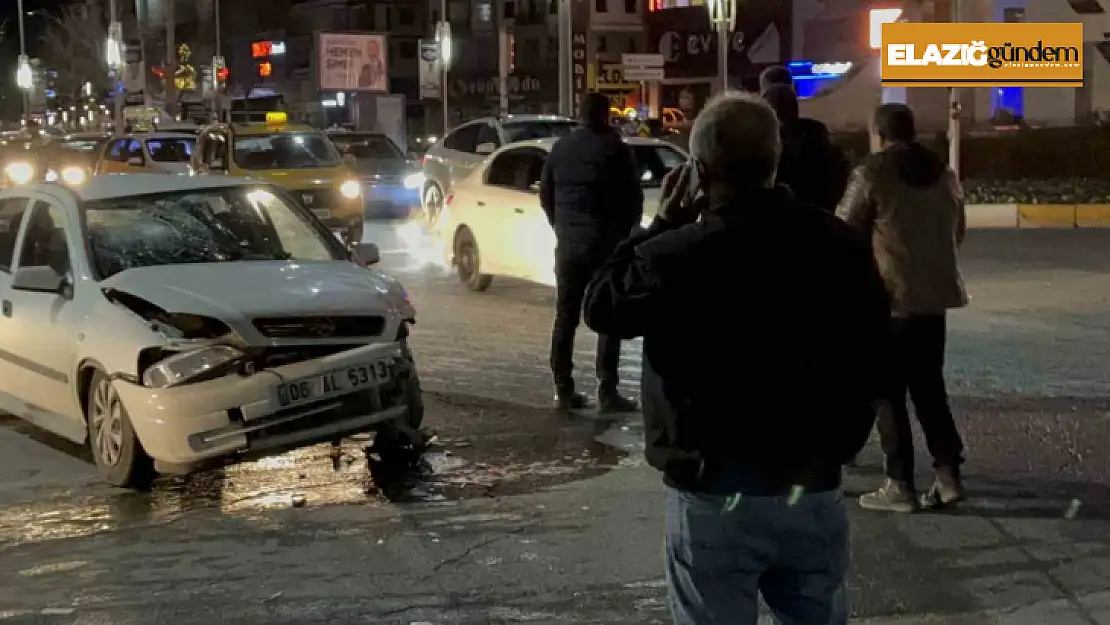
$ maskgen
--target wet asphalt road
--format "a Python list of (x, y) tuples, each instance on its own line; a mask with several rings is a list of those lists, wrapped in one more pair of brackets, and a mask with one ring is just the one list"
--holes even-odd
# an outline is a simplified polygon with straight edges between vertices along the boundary
[[(661, 488), (656, 474), (642, 464), (638, 423), (567, 420), (546, 409), (549, 396), (546, 361), (552, 290), (500, 279), (484, 294), (467, 293), (445, 272), (390, 250), (390, 232), (370, 231), (385, 248), (383, 265), (403, 278), (420, 312), (413, 342), (429, 397), (427, 425), (439, 435), (419, 474), (400, 482), (364, 455), (365, 440), (347, 441), (337, 454), (325, 445), (185, 479), (165, 479), (150, 493), (121, 492), (100, 486), (83, 452), (7, 417), (0, 423), (0, 623), (555, 623), (643, 624), (665, 622), (661, 573)], [(857, 618), (876, 623), (1110, 623), (1110, 456), (1102, 451), (1110, 436), (1110, 338), (1110, 231), (972, 231), (964, 256), (972, 307), (952, 315), (949, 354), (950, 388), (968, 448), (970, 484), (976, 499), (958, 513), (894, 518), (854, 511), (852, 602)], [(847, 479), (850, 493), (876, 484), (880, 459), (873, 447)], [(635, 342), (624, 350), (629, 392), (635, 392), (639, 353)], [(580, 338), (582, 374), (590, 373), (592, 337)]]

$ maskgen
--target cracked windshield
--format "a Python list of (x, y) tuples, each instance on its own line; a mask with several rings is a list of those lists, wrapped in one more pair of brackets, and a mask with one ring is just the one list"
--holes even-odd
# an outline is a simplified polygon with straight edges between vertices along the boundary
[(1110, 171), (1109, 0), (740, 1), (376, 3), (311, 0), (10, 0), (0, 9), (0, 231), (0, 625), (311, 625), (1035, 625), (1110, 624), (1110, 454)]

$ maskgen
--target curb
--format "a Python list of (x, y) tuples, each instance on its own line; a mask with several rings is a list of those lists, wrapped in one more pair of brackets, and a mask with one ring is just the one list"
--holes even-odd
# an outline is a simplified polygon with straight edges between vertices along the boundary
[(1065, 229), (1088, 228), (1110, 228), (1110, 204), (1081, 204), (1077, 205), (1057, 204), (975, 204), (966, 206), (967, 224), (969, 228), (1046, 228)]

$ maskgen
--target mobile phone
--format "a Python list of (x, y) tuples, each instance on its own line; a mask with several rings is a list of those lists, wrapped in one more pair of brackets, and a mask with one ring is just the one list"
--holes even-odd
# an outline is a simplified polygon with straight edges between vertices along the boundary
[(687, 169), (688, 173), (687, 182), (687, 186), (685, 191), (684, 204), (688, 206), (693, 204), (700, 191), (700, 182), (698, 176), (698, 169), (693, 158), (690, 158), (684, 165)]

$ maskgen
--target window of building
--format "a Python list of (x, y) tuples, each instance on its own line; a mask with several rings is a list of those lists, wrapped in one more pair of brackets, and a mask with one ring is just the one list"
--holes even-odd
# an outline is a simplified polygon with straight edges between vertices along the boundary
[(539, 38), (533, 37), (529, 37), (524, 40), (524, 43), (521, 57), (519, 61), (522, 66), (529, 67), (534, 67), (540, 65), (540, 42)]
[(637, 53), (637, 41), (635, 37), (631, 37), (628, 39), (627, 50), (628, 53)]
[(415, 24), (416, 20), (416, 13), (410, 8), (400, 8), (398, 14), (398, 19), (401, 26), (411, 26)]
[(448, 20), (452, 23), (465, 23), (469, 18), (469, 3), (465, 0), (452, 0), (448, 6)]
[(558, 15), (558, 4), (559, 0), (550, 0), (548, 4), (548, 13), (552, 15)]
[(548, 37), (545, 53), (546, 65), (554, 66), (558, 64), (559, 60), (559, 54), (558, 37)]
[(595, 0), (595, 12), (600, 13), (604, 13), (608, 12), (608, 5), (607, 0)]
[(606, 37), (602, 35), (598, 37), (597, 42), (597, 53), (607, 53), (607, 41)]
[(626, 13), (632, 14), (637, 13), (637, 0), (624, 0), (624, 9)]

